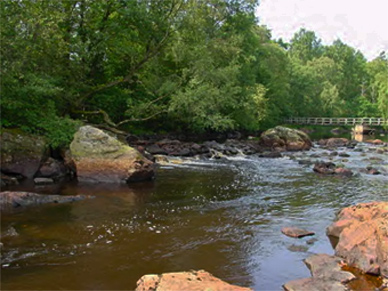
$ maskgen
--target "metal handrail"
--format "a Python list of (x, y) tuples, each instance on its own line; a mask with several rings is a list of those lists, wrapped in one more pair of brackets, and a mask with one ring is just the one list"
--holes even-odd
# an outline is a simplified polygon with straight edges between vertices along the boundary
[(380, 118), (374, 118), (366, 117), (362, 118), (356, 117), (339, 117), (335, 118), (331, 117), (291, 117), (284, 120), (285, 123), (294, 124), (318, 125), (354, 125), (358, 124), (371, 125), (376, 125), (378, 126), (383, 125), (388, 125), (388, 119)]

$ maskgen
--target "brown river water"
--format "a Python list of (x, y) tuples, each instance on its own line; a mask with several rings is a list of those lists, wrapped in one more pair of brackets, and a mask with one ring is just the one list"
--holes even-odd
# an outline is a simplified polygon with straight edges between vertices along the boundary
[[(333, 220), (338, 210), (354, 203), (388, 199), (388, 155), (375, 153), (371, 145), (359, 144), (365, 153), (345, 149), (351, 156), (347, 158), (334, 157), (334, 163), (341, 162), (354, 171), (372, 164), (387, 172), (382, 175), (359, 174), (351, 178), (326, 177), (315, 174), (310, 166), (298, 164), (297, 159), (317, 159), (308, 156), (314, 154), (321, 155), (320, 160), (328, 160), (327, 150), (318, 148), (302, 153), (291, 153), (283, 158), (273, 159), (253, 157), (237, 157), (214, 161), (185, 160), (178, 164), (157, 167), (157, 178), (153, 181), (120, 186), (99, 184), (95, 185), (84, 185), (73, 182), (48, 187), (20, 186), (10, 190), (30, 190), (38, 193), (85, 194), (94, 195), (95, 199), (65, 204), (39, 206), (1, 214), (1, 230), (3, 246), (1, 250), (1, 290), (135, 290), (137, 280), (144, 274), (203, 269), (230, 283), (250, 287), (256, 290), (281, 290), (284, 283), (291, 280), (311, 276), (302, 260), (314, 253), (334, 253), (325, 232), (326, 228)], [(285, 226), (297, 226), (316, 232), (311, 242), (311, 237), (296, 239), (284, 236), (279, 230)]]

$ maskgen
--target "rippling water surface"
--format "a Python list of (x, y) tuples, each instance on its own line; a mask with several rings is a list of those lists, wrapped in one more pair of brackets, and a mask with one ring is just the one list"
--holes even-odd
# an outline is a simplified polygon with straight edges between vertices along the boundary
[[(312, 167), (299, 164), (296, 160), (309, 158), (312, 154), (326, 155), (324, 149), (314, 149), (308, 152), (295, 153), (281, 159), (266, 159), (253, 156), (214, 161), (185, 161), (181, 164), (158, 167), (156, 181), (122, 186), (69, 184), (59, 185), (54, 188), (40, 188), (28, 189), (37, 192), (47, 192), (67, 194), (91, 194), (97, 198), (69, 204), (48, 205), (2, 214), (2, 253), (1, 290), (56, 290), (134, 290), (137, 280), (144, 274), (203, 269), (230, 283), (251, 287), (255, 290), (279, 290), (286, 281), (311, 276), (301, 260), (314, 253), (334, 253), (324, 230), (333, 220), (337, 211), (341, 208), (355, 203), (387, 199), (388, 175), (371, 176), (363, 174), (350, 178), (324, 177), (313, 173)], [(387, 156), (365, 150), (366, 154), (349, 150), (350, 156), (347, 161), (335, 156), (334, 162), (339, 162), (356, 171), (373, 163), (380, 167), (387, 168)], [(280, 233), (281, 227), (293, 225), (317, 232), (314, 238), (292, 239)], [(328, 156), (322, 156), (320, 160), (327, 160)]]

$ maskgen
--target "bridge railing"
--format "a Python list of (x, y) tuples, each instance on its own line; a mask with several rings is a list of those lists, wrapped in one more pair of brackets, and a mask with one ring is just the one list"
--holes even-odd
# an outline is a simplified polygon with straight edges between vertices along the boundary
[(380, 118), (348, 118), (343, 117), (339, 118), (321, 117), (291, 117), (293, 118), (288, 118), (284, 120), (285, 123), (290, 124), (294, 124), (317, 125), (355, 125), (360, 124), (376, 126), (388, 125), (388, 119)]

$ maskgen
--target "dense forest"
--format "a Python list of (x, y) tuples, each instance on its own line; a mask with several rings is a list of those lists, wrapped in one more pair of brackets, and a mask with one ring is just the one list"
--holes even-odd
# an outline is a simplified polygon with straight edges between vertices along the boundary
[(255, 16), (258, 0), (75, 0), (1, 0), (1, 127), (16, 128), (47, 136), (54, 147), (68, 143), (76, 127), (85, 122), (108, 128), (113, 131), (140, 132), (254, 130), (263, 129), (276, 124), (288, 116), (331, 116), (388, 117), (388, 61), (385, 53), (368, 62), (361, 52), (338, 40), (325, 46), (313, 31), (300, 29), (289, 43), (272, 39), (270, 31)]

